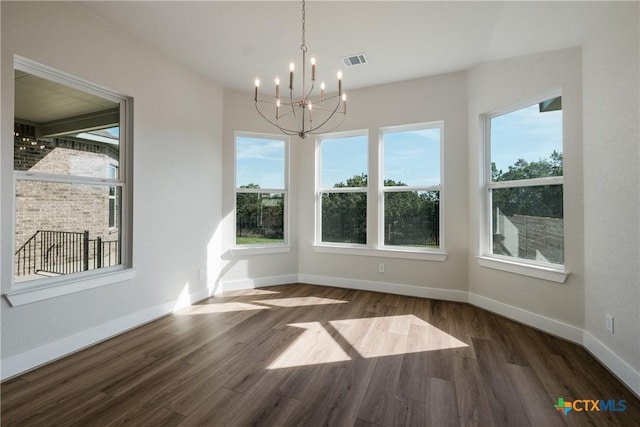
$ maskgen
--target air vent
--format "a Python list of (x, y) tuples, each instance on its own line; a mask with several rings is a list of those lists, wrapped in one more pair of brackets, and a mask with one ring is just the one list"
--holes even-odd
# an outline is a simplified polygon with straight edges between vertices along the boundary
[(366, 64), (368, 62), (365, 53), (358, 53), (360, 54), (349, 55), (341, 58), (346, 67), (351, 67), (353, 66)]

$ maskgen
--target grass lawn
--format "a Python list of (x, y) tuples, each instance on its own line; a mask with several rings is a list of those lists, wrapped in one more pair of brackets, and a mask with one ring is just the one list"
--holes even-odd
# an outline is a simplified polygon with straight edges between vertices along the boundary
[(236, 245), (261, 244), (271, 244), (284, 243), (283, 239), (272, 238), (268, 238), (256, 236), (236, 236)]

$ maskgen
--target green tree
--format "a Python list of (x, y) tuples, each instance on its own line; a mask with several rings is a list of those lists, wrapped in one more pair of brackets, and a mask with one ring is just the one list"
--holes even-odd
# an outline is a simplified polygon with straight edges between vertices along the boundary
[[(276, 239), (282, 239), (284, 234), (283, 232), (284, 216), (284, 202), (282, 194), (250, 193), (237, 192), (236, 197), (236, 237), (249, 236), (257, 236)], [(241, 186), (242, 189), (260, 189), (259, 185), (251, 183), (251, 184)]]
[[(386, 245), (424, 246), (428, 245), (437, 246), (439, 242), (439, 193), (434, 191), (427, 192), (407, 191), (385, 192), (384, 209), (385, 214), (384, 221), (384, 240)], [(383, 184), (387, 187), (406, 186), (402, 181), (385, 180)]]
[[(541, 186), (495, 189), (492, 192), (493, 206), (499, 208), (504, 215), (511, 216), (516, 214), (545, 217), (563, 218), (562, 185), (549, 185)], [(506, 172), (497, 169), (494, 162), (492, 164), (492, 180), (496, 182), (559, 176), (563, 175), (563, 155), (554, 150), (548, 158), (532, 162), (520, 159), (510, 166)]]
[[(323, 193), (322, 198), (322, 240), (328, 242), (355, 243), (366, 243), (366, 220), (367, 200), (366, 193), (358, 192), (351, 192), (349, 193)], [(341, 182), (334, 184), (334, 188), (362, 188), (367, 186), (368, 178), (366, 174), (359, 174), (347, 179), (346, 182)]]

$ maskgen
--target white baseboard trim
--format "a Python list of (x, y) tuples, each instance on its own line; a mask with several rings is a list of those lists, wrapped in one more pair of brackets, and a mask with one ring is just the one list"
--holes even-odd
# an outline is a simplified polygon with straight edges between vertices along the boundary
[(267, 277), (246, 279), (227, 281), (222, 281), (221, 284), (222, 292), (226, 292), (238, 290), (251, 289), (267, 286), (272, 286), (296, 283), (298, 282), (298, 274), (290, 274), (288, 275), (273, 276)]
[(621, 381), (626, 384), (628, 388), (640, 399), (640, 372), (635, 369), (600, 341), (587, 331), (583, 331), (583, 345), (589, 352), (612, 372)]
[[(151, 307), (123, 317), (115, 319), (95, 327), (58, 340), (2, 360), (0, 364), (0, 380), (4, 380), (31, 370), (42, 365), (71, 354), (164, 316), (185, 305), (177, 299), (172, 301)], [(205, 289), (189, 294), (187, 299), (191, 304), (209, 297), (209, 289)]]
[(522, 323), (551, 334), (568, 340), (581, 345), (583, 342), (582, 338), (583, 330), (577, 327), (510, 305), (470, 292), (468, 294), (468, 301), (473, 305), (487, 310)]
[(418, 297), (444, 300), (462, 302), (467, 302), (467, 292), (410, 285), (361, 280), (357, 279), (348, 279), (330, 276), (325, 276), (302, 274), (298, 276), (298, 282), (317, 285), (330, 286), (350, 289), (370, 291)]

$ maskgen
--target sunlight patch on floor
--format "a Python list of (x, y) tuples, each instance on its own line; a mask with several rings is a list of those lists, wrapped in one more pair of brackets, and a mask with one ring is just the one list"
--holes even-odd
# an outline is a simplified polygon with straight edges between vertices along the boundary
[(205, 304), (200, 304), (185, 308), (175, 312), (176, 315), (191, 315), (206, 314), (223, 313), (254, 310), (262, 310), (269, 309), (269, 307), (246, 303), (238, 302), (229, 302), (227, 303)]
[(274, 299), (270, 299), (255, 301), (252, 302), (256, 303), (281, 307), (292, 307), (309, 306), (316, 305), (337, 304), (341, 304), (348, 303), (348, 301), (339, 300), (316, 297), (290, 297), (292, 298)]
[(326, 329), (320, 322), (306, 322), (286, 325), (293, 327), (304, 329), (304, 332), (275, 359), (266, 369), (276, 369), (347, 361), (352, 360), (341, 346), (334, 340)]
[(353, 358), (372, 358), (466, 347), (469, 345), (436, 327), (413, 315), (399, 315), (382, 317), (336, 320), (322, 323), (313, 322), (290, 324), (286, 326), (305, 329), (303, 333), (278, 356), (266, 369), (276, 369), (347, 361)]

